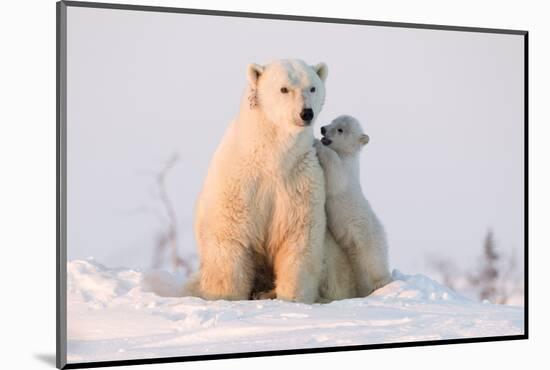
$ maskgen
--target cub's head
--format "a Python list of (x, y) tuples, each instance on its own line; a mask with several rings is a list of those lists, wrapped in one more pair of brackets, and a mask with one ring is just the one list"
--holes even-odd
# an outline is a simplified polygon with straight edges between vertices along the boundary
[(363, 146), (369, 142), (369, 136), (364, 133), (358, 120), (352, 116), (346, 115), (342, 115), (334, 119), (329, 125), (321, 127), (321, 133), (323, 136), (321, 143), (331, 148), (339, 154), (348, 155), (359, 152)]
[(300, 60), (292, 59), (275, 61), (264, 66), (253, 64), (248, 65), (247, 70), (249, 85), (249, 100), (251, 109), (260, 109), (271, 122), (278, 125), (283, 125), (290, 129), (301, 128), (311, 126), (320, 112), (325, 101), (325, 87), (324, 82), (328, 73), (327, 64), (321, 63), (311, 66)]

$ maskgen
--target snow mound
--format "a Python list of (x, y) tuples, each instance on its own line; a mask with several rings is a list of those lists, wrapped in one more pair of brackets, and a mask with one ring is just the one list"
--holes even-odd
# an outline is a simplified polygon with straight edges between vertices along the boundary
[(83, 362), (208, 354), (353, 345), (524, 334), (523, 308), (475, 302), (465, 298), (424, 275), (406, 275), (396, 270), (392, 273), (394, 281), (367, 297), (311, 305), (274, 300), (256, 301), (208, 301), (191, 297), (174, 297), (181, 289), (182, 279), (166, 272), (154, 271), (146, 274), (130, 269), (110, 269), (92, 260), (77, 260), (68, 262), (68, 362)]
[(77, 296), (83, 300), (93, 305), (105, 306), (115, 298), (127, 294), (129, 290), (134, 289), (139, 286), (141, 279), (141, 274), (135, 271), (126, 269), (109, 269), (91, 259), (87, 260), (78, 260), (70, 262), (67, 267), (68, 295)]
[(378, 290), (371, 295), (371, 297), (400, 298), (405, 299), (428, 300), (466, 300), (466, 298), (460, 296), (450, 289), (423, 275), (418, 274), (412, 276), (406, 275), (397, 270), (394, 270), (392, 276), (393, 282)]

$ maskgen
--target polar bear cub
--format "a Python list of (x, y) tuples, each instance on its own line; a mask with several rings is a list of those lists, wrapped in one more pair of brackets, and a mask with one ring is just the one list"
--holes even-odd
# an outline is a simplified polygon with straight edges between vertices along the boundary
[(360, 183), (359, 168), (359, 155), (362, 147), (368, 143), (370, 137), (364, 133), (357, 119), (347, 115), (342, 115), (333, 120), (330, 125), (320, 127), (323, 138), (315, 143), (319, 160), (324, 170), (326, 179), (326, 200), (327, 224), (336, 241), (346, 252), (351, 263), (357, 289), (358, 296), (366, 296), (391, 281), (388, 263), (388, 247), (383, 226), (373, 211), (369, 203), (363, 194)]

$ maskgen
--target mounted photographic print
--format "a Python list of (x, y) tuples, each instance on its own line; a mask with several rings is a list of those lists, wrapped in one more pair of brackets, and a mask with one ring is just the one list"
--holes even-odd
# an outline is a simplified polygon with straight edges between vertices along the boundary
[(141, 6), (66, 1), (57, 3), (58, 49), (57, 82), (58, 150), (57, 367), (71, 368), (444, 344), (527, 338), (527, 31), (522, 31)]

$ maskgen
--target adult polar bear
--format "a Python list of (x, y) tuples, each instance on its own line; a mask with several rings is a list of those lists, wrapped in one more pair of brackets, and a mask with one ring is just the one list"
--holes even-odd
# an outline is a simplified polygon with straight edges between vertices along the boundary
[[(327, 67), (323, 62), (312, 67), (300, 60), (279, 60), (264, 66), (253, 64), (248, 66), (248, 87), (242, 100), (238, 116), (230, 125), (213, 157), (197, 204), (195, 230), (200, 256), (200, 271), (186, 289), (206, 299), (248, 300), (254, 291), (269, 290), (272, 283), (277, 298), (287, 300), (311, 303), (319, 299), (319, 289), (339, 295), (349, 296), (353, 278), (344, 275), (341, 279), (332, 278), (328, 281), (327, 264), (346, 264), (346, 257), (337, 250), (331, 250), (327, 260), (326, 245), (338, 247), (326, 233), (325, 196), (325, 179), (313, 145), (313, 123), (324, 105)], [(345, 284), (342, 290), (337, 284)]]

